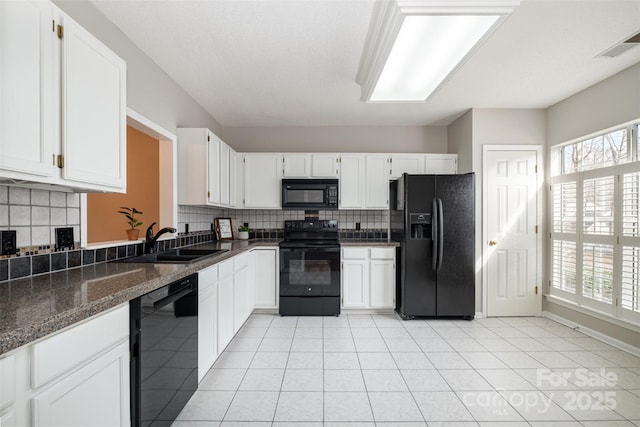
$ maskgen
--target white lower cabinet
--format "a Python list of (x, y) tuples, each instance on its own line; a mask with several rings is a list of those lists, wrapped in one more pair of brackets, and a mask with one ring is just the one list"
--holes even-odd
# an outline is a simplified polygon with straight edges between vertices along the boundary
[(218, 308), (217, 312), (218, 324), (218, 350), (220, 354), (226, 347), (234, 336), (234, 288), (233, 265), (233, 259), (229, 259), (218, 264)]
[(272, 248), (265, 248), (255, 249), (252, 251), (253, 257), (255, 284), (255, 308), (266, 309), (277, 309), (279, 305), (278, 297), (279, 269), (278, 250), (277, 246)]
[(250, 278), (250, 264), (251, 254), (247, 252), (234, 257), (234, 303), (233, 334), (237, 333), (240, 328), (248, 318), (253, 308), (253, 293), (250, 288), (251, 283)]
[(218, 267), (215, 265), (202, 270), (198, 274), (198, 383), (202, 380), (215, 361), (218, 355), (217, 331), (218, 321), (217, 317), (218, 305)]
[(393, 309), (395, 305), (395, 247), (342, 247), (342, 307), (348, 309), (352, 308), (365, 309)]
[(2, 427), (19, 426), (130, 426), (129, 333), (129, 304), (124, 304), (114, 309), (28, 345), (19, 348), (0, 358), (0, 423)]
[(65, 376), (34, 396), (32, 401), (33, 415), (32, 426), (39, 426), (122, 426), (129, 425), (129, 345), (127, 340), (122, 342), (116, 347), (79, 369)]

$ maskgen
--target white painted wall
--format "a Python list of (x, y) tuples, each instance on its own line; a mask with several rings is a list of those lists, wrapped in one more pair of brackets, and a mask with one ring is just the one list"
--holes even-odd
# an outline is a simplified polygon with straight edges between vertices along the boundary
[[(640, 118), (640, 64), (636, 64), (611, 77), (588, 88), (550, 107), (546, 110), (547, 118), (547, 136), (548, 148), (563, 142), (568, 141), (636, 119)], [(561, 305), (555, 304), (543, 298), (543, 310), (559, 316), (624, 342), (637, 346), (640, 341), (640, 333), (631, 330)], [(547, 277), (545, 283), (549, 283)]]
[(395, 127), (361, 126), (326, 126), (324, 127), (225, 127), (222, 132), (221, 138), (239, 152), (249, 152), (253, 151), (266, 152), (414, 152), (447, 153), (447, 128), (443, 126), (435, 126), (421, 127), (417, 126)]
[(636, 64), (611, 77), (584, 90), (552, 106), (547, 109), (547, 139), (549, 147), (605, 129), (636, 119), (640, 118), (640, 64)]
[(472, 110), (469, 110), (449, 125), (447, 134), (448, 140), (448, 153), (458, 155), (458, 173), (467, 173), (473, 171), (473, 145)]

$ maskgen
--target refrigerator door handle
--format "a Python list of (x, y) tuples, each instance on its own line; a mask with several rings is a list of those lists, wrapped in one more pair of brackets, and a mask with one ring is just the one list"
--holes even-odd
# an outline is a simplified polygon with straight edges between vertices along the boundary
[(443, 258), (444, 234), (443, 208), (442, 200), (438, 198), (438, 258), (437, 267), (436, 271), (440, 270), (442, 266)]
[(437, 200), (435, 197), (432, 202), (432, 268), (435, 272), (437, 270), (438, 256), (438, 232), (439, 226), (438, 228)]

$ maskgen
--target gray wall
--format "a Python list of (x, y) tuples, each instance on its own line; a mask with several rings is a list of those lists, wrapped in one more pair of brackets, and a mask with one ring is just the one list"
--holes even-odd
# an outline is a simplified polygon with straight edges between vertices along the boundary
[(448, 126), (448, 147), (449, 153), (458, 155), (458, 173), (465, 173), (473, 171), (473, 139), (472, 141), (473, 133), (472, 122), (473, 112), (470, 110), (464, 114)]
[(447, 128), (443, 126), (431, 126), (425, 127), (415, 126), (397, 127), (361, 126), (328, 126), (324, 127), (224, 127), (221, 137), (236, 150), (242, 152), (258, 151), (263, 152), (410, 152), (447, 153)]
[[(547, 135), (548, 147), (571, 140), (636, 119), (640, 118), (640, 63), (629, 68), (570, 97), (552, 106), (547, 109)], [(613, 324), (566, 307), (556, 304), (543, 299), (543, 309), (622, 341), (637, 346), (640, 341), (640, 334), (629, 329)]]

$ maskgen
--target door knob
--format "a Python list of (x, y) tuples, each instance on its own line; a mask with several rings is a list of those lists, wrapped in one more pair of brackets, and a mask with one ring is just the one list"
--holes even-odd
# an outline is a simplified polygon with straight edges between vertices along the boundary
[(490, 246), (494, 246), (497, 245), (497, 241), (495, 240), (490, 240), (489, 243)]

